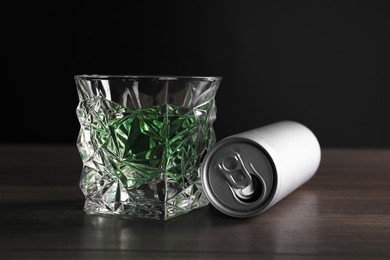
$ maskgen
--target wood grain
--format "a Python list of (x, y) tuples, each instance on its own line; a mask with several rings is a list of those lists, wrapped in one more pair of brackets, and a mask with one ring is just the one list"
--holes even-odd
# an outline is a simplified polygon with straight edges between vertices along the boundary
[(262, 215), (247, 219), (235, 219), (222, 215), (211, 206), (200, 209), (167, 222), (120, 217), (88, 215), (83, 212), (83, 196), (78, 187), (81, 164), (76, 148), (72, 146), (0, 146), (0, 259), (105, 259), (152, 258), (167, 259), (176, 258), (249, 259), (261, 257), (276, 259), (327, 259), (331, 257), (335, 259), (390, 258), (390, 150), (370, 150), (324, 149), (319, 171), (313, 179)]

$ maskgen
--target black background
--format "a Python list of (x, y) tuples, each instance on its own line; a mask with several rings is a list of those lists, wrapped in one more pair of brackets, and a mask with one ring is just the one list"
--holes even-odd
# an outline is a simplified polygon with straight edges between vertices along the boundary
[(215, 127), (218, 139), (236, 133), (284, 119), (299, 121), (314, 131), (323, 147), (390, 147), (390, 98), (390, 12), (382, 3), (351, 1), (351, 5), (338, 1), (318, 1), (299, 3), (292, 1), (270, 1), (265, 4), (260, 1), (175, 1), (144, 2), (120, 1), (110, 6), (106, 5), (79, 3), (75, 5), (21, 5), (1, 8), (1, 83), (0, 88), (1, 118), (0, 143), (76, 143), (79, 126), (75, 113), (78, 101), (73, 75), (77, 74), (186, 75), (219, 76), (223, 78), (217, 97), (218, 112)]

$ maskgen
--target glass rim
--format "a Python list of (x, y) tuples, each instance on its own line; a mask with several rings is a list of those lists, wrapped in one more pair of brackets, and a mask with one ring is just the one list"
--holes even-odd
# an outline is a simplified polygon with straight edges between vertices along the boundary
[(186, 76), (154, 75), (119, 75), (97, 74), (80, 74), (74, 76), (75, 79), (92, 80), (113, 79), (124, 79), (145, 80), (193, 80), (214, 81), (221, 81), (223, 77), (217, 76)]

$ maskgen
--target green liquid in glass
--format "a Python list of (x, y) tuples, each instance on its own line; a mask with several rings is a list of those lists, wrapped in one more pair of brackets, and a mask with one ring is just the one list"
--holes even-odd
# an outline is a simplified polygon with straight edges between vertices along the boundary
[(95, 97), (80, 102), (77, 113), (81, 126), (78, 142), (78, 146), (84, 165), (80, 185), (86, 199), (85, 209), (91, 213), (125, 214), (158, 219), (167, 219), (208, 204), (201, 185), (199, 169), (203, 158), (210, 146), (215, 143), (215, 137), (212, 125), (213, 100), (195, 108), (186, 108), (169, 105), (158, 106), (140, 109), (129, 109), (103, 98)]

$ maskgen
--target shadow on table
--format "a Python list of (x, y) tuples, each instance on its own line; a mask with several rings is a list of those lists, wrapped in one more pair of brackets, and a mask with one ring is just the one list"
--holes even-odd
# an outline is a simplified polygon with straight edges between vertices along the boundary
[(318, 241), (315, 223), (309, 219), (317, 214), (317, 199), (316, 194), (308, 191), (298, 196), (287, 199), (265, 213), (256, 217), (244, 219), (238, 219), (226, 216), (219, 212), (210, 205), (174, 219), (167, 221), (163, 221), (133, 218), (129, 217), (124, 218), (116, 216), (84, 215), (84, 224), (82, 230), (81, 239), (84, 248), (111, 250), (122, 250), (134, 252), (211, 252), (218, 253), (226, 251), (239, 254), (248, 250), (265, 252), (270, 250), (283, 251), (289, 245), (295, 245), (286, 234), (293, 232), (302, 236), (314, 245)]

